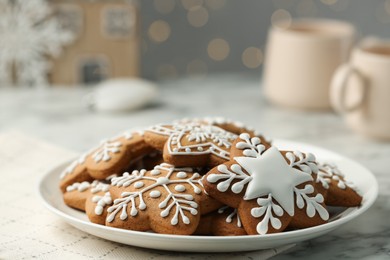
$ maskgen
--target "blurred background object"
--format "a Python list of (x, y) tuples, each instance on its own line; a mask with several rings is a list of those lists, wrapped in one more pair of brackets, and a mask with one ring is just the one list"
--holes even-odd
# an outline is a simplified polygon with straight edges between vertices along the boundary
[(264, 59), (264, 51), (268, 29), (280, 20), (290, 21), (296, 18), (309, 17), (345, 20), (355, 25), (358, 30), (358, 36), (372, 34), (382, 37), (390, 37), (390, 0), (367, 1), (363, 0), (283, 0), (261, 1), (249, 0), (244, 2), (221, 0), (155, 0), (147, 1), (113, 0), (106, 1), (100, 0), (0, 0), (0, 76), (1, 86), (13, 84), (22, 85), (44, 85), (49, 82), (56, 85), (71, 84), (69, 85), (92, 84), (107, 78), (138, 76), (157, 80), (189, 76), (203, 77), (208, 74), (228, 72), (247, 72), (258, 76)]

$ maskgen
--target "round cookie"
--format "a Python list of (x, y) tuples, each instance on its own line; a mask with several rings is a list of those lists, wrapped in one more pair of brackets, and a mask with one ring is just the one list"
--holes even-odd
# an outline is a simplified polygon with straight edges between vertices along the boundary
[(152, 230), (158, 233), (188, 235), (194, 233), (199, 223), (200, 215), (208, 213), (218, 208), (221, 204), (210, 197), (205, 193), (201, 181), (201, 176), (190, 168), (176, 168), (172, 165), (164, 163), (154, 167), (151, 171), (142, 170), (129, 173), (125, 173), (121, 176), (112, 179), (112, 187), (110, 191), (114, 202), (107, 210), (108, 214), (106, 220), (106, 225), (108, 226), (140, 231), (145, 231)]
[[(232, 207), (237, 208), (247, 234), (264, 234), (280, 232), (286, 228), (296, 215), (305, 212), (304, 217), (319, 219), (326, 222), (329, 217), (323, 203), (323, 197), (314, 188), (312, 174), (301, 169), (310, 168), (306, 163), (297, 161), (289, 162), (277, 148), (271, 146), (267, 143), (263, 143), (261, 138), (244, 133), (233, 143), (231, 151), (231, 160), (212, 169), (203, 180), (206, 191), (214, 198)], [(297, 219), (298, 223), (304, 225), (303, 217), (299, 216), (301, 220)], [(305, 186), (311, 186), (306, 191)], [(311, 222), (306, 224), (310, 226)]]

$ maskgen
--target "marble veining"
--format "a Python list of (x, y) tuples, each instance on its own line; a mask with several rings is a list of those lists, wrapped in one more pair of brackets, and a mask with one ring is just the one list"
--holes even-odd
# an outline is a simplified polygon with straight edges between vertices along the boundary
[(88, 110), (82, 103), (82, 97), (91, 90), (87, 88), (56, 88), (47, 90), (21, 89), (0, 89), (0, 131), (17, 130), (41, 138), (58, 145), (78, 151), (86, 150), (103, 138), (136, 126), (146, 126), (161, 122), (169, 122), (174, 119), (185, 117), (222, 116), (241, 121), (254, 127), (273, 138), (282, 138), (305, 142), (332, 150), (358, 161), (373, 171), (379, 182), (379, 198), (370, 210), (361, 216), (333, 232), (318, 238), (302, 243), (273, 259), (390, 259), (390, 143), (383, 143), (365, 138), (351, 132), (339, 116), (331, 112), (310, 112), (289, 110), (269, 105), (261, 93), (260, 80), (246, 75), (222, 75), (205, 78), (182, 79), (160, 83), (160, 99), (154, 104), (144, 109), (125, 114), (99, 114)]

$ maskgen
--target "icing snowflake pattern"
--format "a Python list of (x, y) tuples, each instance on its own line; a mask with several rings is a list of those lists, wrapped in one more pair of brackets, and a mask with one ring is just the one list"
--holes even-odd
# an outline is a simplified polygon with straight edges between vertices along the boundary
[(94, 195), (92, 198), (92, 202), (96, 203), (95, 209), (94, 211), (96, 215), (102, 215), (105, 206), (110, 205), (112, 204), (112, 200), (110, 192), (106, 192), (103, 196), (99, 195)]
[[(168, 150), (170, 154), (175, 155), (188, 155), (213, 154), (224, 159), (228, 160), (230, 153), (224, 149), (231, 148), (231, 144), (237, 136), (218, 127), (210, 125), (200, 125), (195, 126), (182, 128), (182, 130), (175, 132), (169, 137), (168, 142)], [(185, 138), (191, 142), (195, 142), (195, 144), (191, 144), (183, 145), (181, 141)]]
[(345, 180), (344, 177), (345, 177), (343, 173), (334, 165), (329, 163), (325, 163), (325, 164), (319, 166), (319, 170), (317, 174), (316, 181), (317, 183), (321, 183), (322, 185), (325, 189), (329, 189), (329, 185), (333, 179), (334, 180), (337, 181), (337, 187), (341, 189), (345, 189), (348, 187), (347, 186), (355, 190), (356, 190), (356, 186), (351, 182)]
[(260, 157), (263, 152), (265, 151), (265, 147), (261, 142), (260, 138), (258, 137), (251, 137), (248, 133), (244, 133), (239, 136), (241, 140), (244, 140), (236, 143), (236, 148), (243, 150), (243, 154), (248, 157), (254, 157), (252, 158)]
[[(192, 188), (195, 194), (199, 194), (202, 192), (201, 177), (198, 173), (194, 173), (188, 178), (188, 172), (192, 173), (192, 169), (188, 168), (176, 168), (169, 164), (164, 163), (157, 166), (150, 172), (152, 176), (145, 176), (146, 170), (134, 171), (131, 173), (125, 173), (120, 177), (112, 178), (112, 185), (120, 187), (127, 187), (132, 184), (140, 191), (122, 192), (121, 198), (115, 199), (113, 205), (107, 209), (109, 214), (107, 218), (107, 222), (112, 222), (120, 211), (120, 220), (128, 219), (127, 208), (131, 206), (130, 213), (133, 217), (137, 215), (139, 210), (144, 211), (147, 207), (143, 195), (148, 192), (150, 198), (158, 198), (162, 196), (162, 193), (154, 188), (158, 186), (162, 187), (167, 191), (167, 195), (164, 199), (158, 206), (161, 209), (160, 216), (164, 218), (170, 214), (171, 210), (175, 209), (175, 212), (170, 221), (171, 225), (177, 225), (180, 217), (181, 221), (187, 225), (191, 222), (184, 212), (186, 211), (193, 215), (198, 215), (198, 205), (194, 200), (193, 195), (184, 192), (187, 190), (183, 184), (189, 184)], [(144, 180), (153, 181), (153, 184), (145, 185)], [(173, 184), (175, 193), (167, 186)], [(175, 172), (178, 179), (170, 179)], [(136, 206), (136, 198), (139, 198), (139, 204)]]
[(304, 153), (297, 151), (293, 151), (295, 152), (288, 152), (287, 151), (286, 156), (289, 161), (289, 165), (292, 167), (297, 167), (302, 171), (309, 174), (315, 173), (315, 175), (318, 171), (318, 166), (316, 162), (316, 159), (314, 155), (310, 153), (302, 154)]
[(79, 158), (74, 161), (67, 167), (65, 169), (61, 174), (60, 177), (62, 179), (66, 177), (67, 175), (71, 174), (75, 170), (77, 166), (84, 164), (85, 161), (88, 154), (86, 153), (82, 155)]
[(111, 142), (109, 141), (103, 141), (101, 146), (93, 153), (92, 157), (96, 163), (98, 163), (102, 161), (109, 161), (111, 158), (111, 154), (120, 152), (120, 148), (122, 145), (122, 143), (118, 141)]
[(312, 185), (308, 184), (302, 189), (300, 189), (296, 187), (295, 186), (294, 190), (296, 197), (296, 204), (299, 209), (303, 209), (306, 203), (306, 214), (311, 218), (315, 216), (316, 212), (318, 213), (322, 220), (328, 220), (329, 218), (329, 214), (327, 210), (320, 204), (324, 202), (324, 197), (319, 193), (312, 197), (308, 195), (314, 193), (314, 188)]
[(291, 152), (287, 152), (285, 156), (276, 148), (271, 146), (267, 150), (259, 137), (251, 137), (248, 133), (240, 134), (239, 139), (234, 148), (242, 151), (242, 156), (234, 157), (233, 162), (222, 164), (217, 167), (217, 172), (212, 172), (207, 175), (206, 180), (211, 183), (217, 183), (216, 187), (218, 191), (225, 192), (229, 189), (236, 194), (246, 191), (242, 200), (250, 200), (255, 199), (259, 207), (252, 208), (251, 213), (252, 217), (258, 218), (262, 217), (255, 230), (260, 234), (266, 234), (269, 229), (269, 225), (275, 229), (279, 229), (283, 226), (279, 218), (286, 213), (293, 217), (295, 205), (299, 210), (305, 207), (306, 215), (311, 218), (317, 214), (324, 220), (329, 219), (329, 214), (322, 204), (325, 198), (320, 194), (314, 194), (315, 190), (312, 184), (306, 184), (304, 188), (298, 188), (301, 184), (314, 181), (312, 174), (318, 173), (318, 166), (315, 157), (311, 153), (304, 154), (298, 151)]
[(263, 219), (257, 224), (256, 229), (258, 233), (262, 235), (266, 234), (268, 230), (269, 224), (276, 230), (281, 228), (282, 227), (282, 223), (281, 222), (277, 217), (281, 217), (284, 213), (283, 208), (273, 202), (271, 193), (269, 194), (267, 198), (259, 198), (257, 199), (257, 203), (260, 207), (255, 207), (251, 209), (251, 215), (256, 218), (263, 217)]

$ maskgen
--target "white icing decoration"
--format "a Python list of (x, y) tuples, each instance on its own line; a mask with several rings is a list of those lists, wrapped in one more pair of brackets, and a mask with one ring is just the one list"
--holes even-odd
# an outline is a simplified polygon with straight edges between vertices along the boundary
[[(238, 214), (237, 213), (237, 209), (234, 209), (226, 218), (226, 222), (229, 223), (231, 223), (234, 217), (236, 216), (237, 220), (237, 224), (236, 222), (237, 227), (241, 228), (242, 226), (241, 220)], [(227, 206), (225, 206), (218, 209), (218, 213), (221, 214), (227, 209), (230, 208)]]
[(92, 185), (88, 182), (85, 181), (81, 183), (77, 182), (73, 183), (73, 184), (66, 187), (66, 191), (69, 192), (77, 190), (77, 191), (82, 192), (86, 191), (86, 190)]
[[(291, 167), (284, 158), (277, 148), (272, 147), (267, 150), (259, 157), (255, 158), (251, 157), (237, 157), (233, 158), (239, 163), (231, 166), (229, 171), (225, 165), (221, 165), (216, 169), (223, 174), (212, 174), (208, 175), (207, 179), (210, 183), (214, 183), (222, 179), (227, 179), (217, 185), (218, 191), (225, 192), (230, 187), (234, 193), (238, 193), (242, 191), (246, 183), (248, 183), (243, 200), (249, 200), (272, 194), (272, 196), (284, 209), (290, 216), (294, 216), (294, 187), (302, 183), (313, 180), (311, 175)], [(241, 180), (231, 185), (232, 180)], [(243, 173), (242, 167), (248, 174)]]
[(97, 195), (96, 195), (92, 197), (92, 202), (96, 203), (95, 209), (94, 211), (96, 215), (101, 215), (103, 214), (103, 210), (105, 206), (112, 204), (112, 200), (111, 195), (109, 192), (107, 192), (103, 195), (105, 196)]
[(302, 189), (300, 189), (296, 187), (295, 186), (294, 190), (296, 197), (296, 204), (299, 209), (303, 209), (306, 203), (306, 214), (311, 218), (315, 216), (315, 215), (317, 211), (322, 220), (328, 220), (329, 218), (329, 214), (327, 210), (320, 204), (324, 202), (324, 197), (319, 193), (318, 193), (313, 197), (309, 196), (314, 192), (314, 188), (312, 185), (308, 184)]
[(93, 153), (92, 157), (96, 163), (98, 163), (102, 161), (108, 161), (111, 159), (111, 155), (109, 154), (121, 152), (120, 151), (120, 147), (122, 146), (121, 142), (117, 141), (112, 142), (108, 141), (103, 141), (101, 146)]
[(110, 185), (108, 184), (103, 183), (96, 180), (92, 182), (91, 187), (91, 193), (95, 194), (95, 193), (103, 191), (104, 192), (108, 192), (109, 190)]
[(319, 170), (316, 177), (316, 181), (317, 183), (321, 183), (324, 188), (328, 189), (332, 179), (336, 181), (337, 181), (337, 187), (341, 189), (346, 189), (347, 186), (356, 191), (356, 187), (352, 182), (345, 180), (345, 176), (344, 175), (337, 167), (338, 166), (329, 163), (325, 163), (325, 164), (319, 166)]
[(302, 171), (309, 174), (316, 173), (318, 172), (318, 165), (317, 165), (315, 156), (313, 154), (309, 153), (304, 154), (298, 151), (293, 151), (295, 152), (288, 152), (286, 153), (286, 157), (289, 161), (289, 165), (292, 167), (297, 167)]
[(161, 172), (159, 170), (153, 169), (151, 172), (152, 175), (159, 175)]
[[(179, 221), (179, 215), (184, 224), (189, 224), (191, 220), (183, 213), (186, 211), (193, 215), (198, 215), (198, 204), (194, 200), (193, 194), (180, 194), (172, 192), (167, 185), (174, 184), (177, 186), (186, 183), (190, 185), (196, 194), (200, 194), (202, 191), (200, 187), (203, 187), (201, 181), (201, 176), (197, 173), (193, 173), (189, 178), (183, 179), (171, 179), (174, 172), (181, 172), (192, 173), (192, 168), (175, 168), (171, 164), (162, 163), (153, 169), (161, 174), (165, 173), (165, 175), (160, 177), (149, 176), (145, 176), (146, 170), (134, 171), (130, 174), (127, 172), (121, 176), (112, 179), (112, 185), (120, 187), (126, 187), (136, 183), (142, 180), (148, 180), (154, 183), (142, 187), (139, 191), (125, 192), (121, 193), (121, 198), (114, 200), (114, 204), (107, 209), (108, 213), (107, 221), (111, 223), (121, 210), (120, 219), (124, 220), (128, 218), (127, 212), (127, 208), (130, 207), (130, 215), (135, 217), (138, 213), (138, 210), (145, 210), (147, 206), (144, 201), (143, 194), (151, 190), (149, 194), (153, 199), (161, 196), (161, 192), (157, 190), (152, 190), (156, 187), (161, 187), (167, 191), (167, 195), (164, 199), (158, 206), (161, 210), (160, 216), (164, 218), (168, 216), (174, 207), (176, 210), (171, 219), (171, 225), (177, 225)], [(136, 205), (135, 200), (138, 196), (139, 200), (139, 205)]]
[[(208, 125), (200, 125), (185, 126), (181, 127), (181, 130), (173, 132), (169, 137), (167, 142), (168, 152), (173, 155), (197, 155), (210, 154), (210, 153), (227, 160), (229, 159), (229, 152), (223, 149), (230, 149), (231, 143), (235, 140), (237, 136), (216, 126)], [(191, 144), (183, 145), (181, 141), (185, 138), (186, 135), (187, 140), (191, 142), (195, 142), (195, 144)]]
[(157, 198), (161, 196), (161, 192), (157, 190), (154, 190), (150, 192), (150, 197), (153, 198)]
[(84, 153), (84, 154), (79, 157), (79, 158), (74, 161), (61, 173), (60, 178), (62, 179), (66, 176), (72, 173), (78, 165), (84, 164), (85, 160), (86, 162), (86, 158), (88, 154), (89, 153)]
[(134, 186), (136, 188), (142, 188), (144, 185), (145, 184), (141, 181), (139, 181), (135, 183)]
[(178, 178), (183, 179), (187, 177), (187, 173), (185, 172), (178, 172), (177, 175)]
[(185, 186), (180, 184), (181, 185), (176, 185), (175, 188), (176, 191), (180, 192), (184, 192), (186, 190)]
[[(282, 227), (282, 223), (281, 222), (277, 217), (280, 217), (283, 215), (283, 208), (273, 202), (271, 194), (268, 194), (267, 198), (258, 198), (257, 200), (257, 204), (261, 207), (255, 207), (251, 209), (251, 215), (256, 218), (262, 217), (263, 215), (263, 219), (257, 224), (256, 229), (259, 234), (263, 235), (267, 233), (269, 225), (270, 223), (272, 227), (277, 230), (281, 228)], [(274, 214), (277, 216), (276, 218)]]
[(243, 155), (247, 156), (248, 157), (254, 157), (252, 158), (260, 157), (263, 152), (264, 152), (265, 148), (265, 147), (261, 142), (260, 138), (258, 137), (252, 137), (252, 139), (248, 133), (244, 133), (239, 136), (242, 141), (236, 143), (236, 148), (243, 150)]

